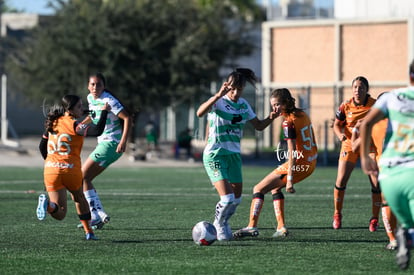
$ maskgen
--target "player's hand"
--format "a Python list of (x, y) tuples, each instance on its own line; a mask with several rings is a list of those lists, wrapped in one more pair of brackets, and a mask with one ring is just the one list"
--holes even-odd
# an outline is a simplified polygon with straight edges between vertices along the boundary
[(296, 191), (293, 186), (293, 185), (292, 181), (288, 181), (286, 185), (286, 191), (289, 193), (295, 193)]
[(126, 143), (122, 143), (122, 142), (118, 144), (116, 151), (118, 153), (124, 153), (126, 150)]
[(269, 117), (269, 119), (273, 120), (277, 118), (280, 114), (280, 112), (275, 111), (271, 111), (273, 112), (270, 112)]
[(377, 177), (378, 175), (379, 169), (377, 164), (375, 160), (374, 160), (368, 156), (363, 156), (365, 157), (361, 157), (361, 167), (365, 174), (370, 175)]
[(228, 93), (231, 89), (230, 83), (226, 82), (224, 82), (221, 87), (219, 91), (216, 95), (221, 98), (222, 97)]
[(102, 110), (107, 110), (109, 112), (111, 110), (111, 106), (106, 102), (104, 106), (103, 105)]

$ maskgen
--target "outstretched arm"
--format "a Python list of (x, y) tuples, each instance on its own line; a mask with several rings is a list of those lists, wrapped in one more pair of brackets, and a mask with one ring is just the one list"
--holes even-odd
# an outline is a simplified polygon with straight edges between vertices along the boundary
[(119, 144), (118, 145), (116, 152), (118, 153), (122, 153), (126, 151), (127, 143), (127, 141), (132, 123), (131, 118), (131, 117), (127, 111), (123, 110), (118, 114), (118, 117), (123, 120), (123, 130), (121, 140)]
[(215, 103), (229, 91), (229, 84), (228, 82), (224, 82), (221, 87), (219, 91), (213, 96), (203, 103), (201, 104), (196, 113), (198, 117), (201, 117), (205, 115)]
[(268, 117), (262, 120), (260, 120), (256, 117), (251, 120), (250, 121), (253, 126), (256, 130), (261, 131), (268, 127), (273, 121), (276, 118), (280, 115), (280, 110), (273, 109), (270, 113)]
[(92, 123), (86, 123), (86, 120), (82, 121), (81, 123), (75, 122), (75, 130), (78, 135), (85, 136), (98, 136), (102, 134), (104, 130), (108, 113), (111, 109), (110, 105), (106, 102), (102, 110), (100, 118), (97, 124), (96, 125)]

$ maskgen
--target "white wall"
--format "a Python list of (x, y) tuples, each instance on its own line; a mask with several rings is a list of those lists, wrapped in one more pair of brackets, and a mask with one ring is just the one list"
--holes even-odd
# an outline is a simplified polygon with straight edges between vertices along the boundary
[(405, 17), (414, 16), (414, 1), (410, 0), (335, 0), (334, 5), (334, 17), (339, 19), (356, 18), (380, 18), (401, 17)]

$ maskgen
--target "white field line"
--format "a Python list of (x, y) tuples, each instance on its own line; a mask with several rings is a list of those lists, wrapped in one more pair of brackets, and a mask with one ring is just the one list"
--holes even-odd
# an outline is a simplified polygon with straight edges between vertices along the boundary
[[(207, 189), (199, 189), (193, 190), (183, 189), (181, 190), (177, 189), (169, 190), (169, 193), (138, 192), (127, 192), (129, 191), (121, 192), (112, 192), (102, 191), (98, 193), (102, 196), (125, 196), (148, 197), (208, 197), (212, 196), (217, 197), (218, 195), (210, 189)], [(321, 194), (309, 193), (296, 193), (294, 194), (287, 194), (286, 196), (289, 200), (301, 198), (334, 198), (332, 193)], [(17, 194), (38, 193), (36, 194), (44, 193), (44, 191), (26, 190), (0, 190), (0, 194)], [(347, 194), (347, 198), (348, 197), (359, 199), (370, 199), (372, 195), (368, 193), (366, 194)], [(243, 194), (242, 196), (244, 200), (248, 200), (253, 195), (249, 194)]]

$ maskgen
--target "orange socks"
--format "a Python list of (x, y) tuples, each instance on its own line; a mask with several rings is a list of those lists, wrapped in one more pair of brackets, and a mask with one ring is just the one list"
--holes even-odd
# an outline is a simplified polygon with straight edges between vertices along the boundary
[(94, 233), (91, 226), (90, 221), (91, 223), (91, 213), (89, 212), (85, 214), (78, 214), (78, 216), (86, 234), (90, 233)]
[(80, 220), (80, 221), (83, 226), (84, 230), (86, 234), (89, 233), (94, 233), (90, 225), (90, 220)]
[(341, 214), (342, 212), (344, 198), (345, 192), (346, 187), (340, 188), (335, 185), (334, 192), (334, 210), (335, 208), (334, 214)]
[(372, 190), (371, 199), (372, 197), (372, 217), (376, 217), (377, 218), (379, 217), (379, 213), (381, 209), (382, 204), (382, 200), (381, 193), (376, 191)]
[(274, 210), (276, 218), (277, 226), (277, 230), (285, 226), (284, 211), (284, 197), (283, 193), (279, 192), (281, 193), (276, 193), (271, 196), (273, 196), (273, 200)]
[(264, 194), (258, 193), (254, 193), (253, 196), (251, 204), (249, 222), (248, 227), (257, 227), (258, 222), (260, 214), (264, 201)]

